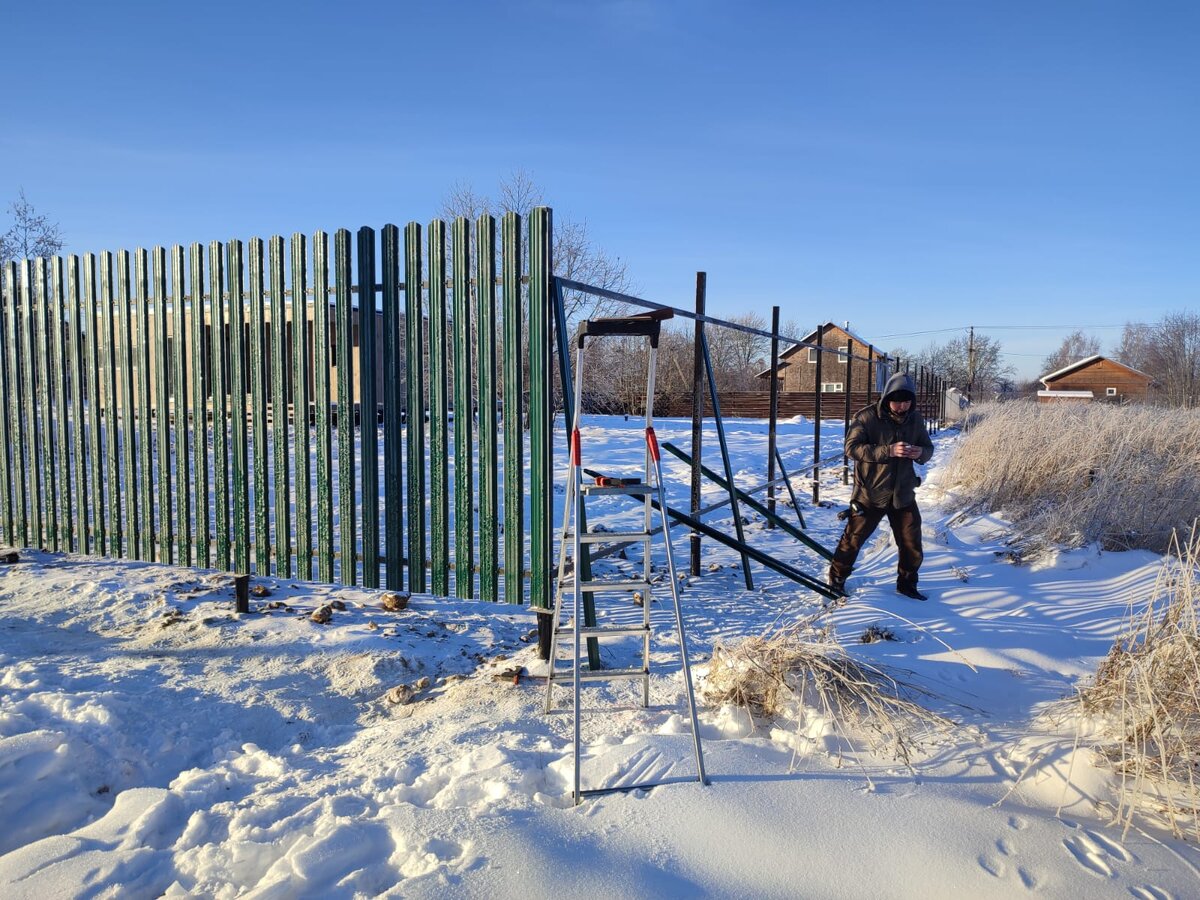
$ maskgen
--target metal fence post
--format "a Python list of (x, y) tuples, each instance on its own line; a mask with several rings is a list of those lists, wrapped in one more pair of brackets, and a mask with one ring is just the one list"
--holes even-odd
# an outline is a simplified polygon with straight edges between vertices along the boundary
[(551, 606), (552, 498), (553, 494), (552, 449), (553, 415), (551, 381), (551, 331), (553, 262), (552, 257), (552, 213), (549, 207), (536, 207), (529, 216), (529, 297), (530, 443), (531, 447), (530, 480), (531, 521), (530, 528), (531, 605), (548, 610)]
[[(706, 272), (697, 272), (696, 279), (695, 308), (697, 317), (694, 328), (692, 395), (692, 417), (691, 454), (693, 462), (690, 475), (690, 511), (693, 518), (700, 518), (701, 492), (702, 434), (704, 379), (705, 374), (703, 348), (705, 338), (703, 318), (706, 301)], [(689, 540), (691, 575), (700, 575), (701, 557), (701, 536), (693, 530)]]

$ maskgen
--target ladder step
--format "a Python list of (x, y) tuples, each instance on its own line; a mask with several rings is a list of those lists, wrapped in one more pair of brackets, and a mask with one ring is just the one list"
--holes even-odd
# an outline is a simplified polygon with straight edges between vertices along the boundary
[(642, 668), (634, 669), (614, 669), (591, 671), (580, 670), (580, 681), (626, 680), (648, 677), (650, 670)]
[[(581, 682), (611, 680), (633, 680), (648, 677), (650, 670), (639, 668), (630, 668), (628, 669), (608, 669), (593, 671), (580, 669), (579, 673)], [(547, 680), (553, 683), (570, 682), (572, 678), (572, 671), (568, 669), (551, 673), (547, 676)]]
[[(621, 581), (593, 581), (580, 582), (580, 588), (581, 592), (619, 591), (649, 590), (651, 586), (649, 582), (639, 580)], [(574, 579), (566, 579), (559, 585), (564, 592), (574, 590)]]
[(649, 542), (651, 538), (650, 532), (590, 532), (580, 535), (580, 542), (589, 544), (632, 541)]
[[(580, 631), (581, 636), (610, 636), (633, 635), (642, 635), (650, 633), (651, 628), (644, 624), (639, 625), (621, 626), (585, 626)], [(562, 635), (572, 635), (574, 631), (573, 627), (568, 625), (559, 627), (557, 634)]]
[(657, 494), (657, 487), (645, 484), (606, 486), (591, 484), (583, 484), (580, 488), (582, 495), (627, 495), (644, 496)]

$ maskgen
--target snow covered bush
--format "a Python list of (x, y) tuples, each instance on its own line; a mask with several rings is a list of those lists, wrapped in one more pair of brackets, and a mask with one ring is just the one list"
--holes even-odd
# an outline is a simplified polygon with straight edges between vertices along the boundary
[(1200, 527), (1194, 527), (1190, 540), (1182, 549), (1177, 542), (1164, 561), (1154, 593), (1158, 601), (1134, 618), (1126, 634), (1117, 641), (1098, 669), (1093, 684), (1080, 693), (1084, 722), (1095, 726), (1098, 755), (1119, 775), (1119, 800), (1115, 817), (1128, 828), (1136, 814), (1167, 825), (1178, 836), (1188, 836), (1200, 843)]
[(1065, 405), (1011, 402), (989, 405), (975, 414), (969, 432), (961, 439), (941, 481), (951, 505), (963, 511), (993, 511), (1004, 514), (1025, 535), (1073, 547), (1096, 541), (1111, 549), (1142, 548), (1164, 552), (1174, 529), (1187, 530), (1200, 513), (1200, 411), (1114, 406), (1105, 404)]

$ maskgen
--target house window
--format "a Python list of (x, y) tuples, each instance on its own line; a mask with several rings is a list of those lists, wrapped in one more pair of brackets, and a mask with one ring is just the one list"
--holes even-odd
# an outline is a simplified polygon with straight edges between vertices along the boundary
[[(837, 364), (845, 365), (848, 358), (848, 345), (842, 345), (836, 348), (837, 358)], [(820, 350), (814, 346), (808, 349), (808, 362), (811, 364), (816, 364)], [(823, 348), (826, 352), (833, 348)]]
[(1107, 387), (1106, 391), (1107, 396), (1112, 397), (1117, 396), (1117, 389), (1114, 387)]
[(843, 382), (823, 382), (821, 387), (822, 393), (839, 393), (843, 391)]

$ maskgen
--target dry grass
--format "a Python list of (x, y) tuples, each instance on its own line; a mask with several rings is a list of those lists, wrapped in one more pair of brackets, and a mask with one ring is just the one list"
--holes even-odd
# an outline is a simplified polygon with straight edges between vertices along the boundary
[(1156, 601), (1131, 619), (1131, 628), (1114, 646), (1097, 671), (1093, 684), (1080, 694), (1084, 722), (1098, 724), (1098, 752), (1120, 777), (1120, 791), (1116, 817), (1128, 829), (1136, 815), (1167, 826), (1178, 836), (1186, 836), (1200, 842), (1200, 523), (1193, 526), (1190, 540), (1182, 548), (1176, 540), (1160, 571), (1155, 591)]
[(702, 692), (708, 704), (733, 703), (748, 710), (752, 716), (775, 718), (794, 717), (800, 744), (819, 735), (832, 733), (839, 761), (857, 744), (864, 744), (877, 757), (887, 757), (910, 767), (921, 748), (951, 730), (953, 723), (921, 706), (915, 699), (930, 694), (885, 669), (852, 659), (827, 631), (816, 629), (811, 621), (782, 628), (772, 635), (747, 638), (733, 644), (717, 643)]
[(1024, 533), (1071, 547), (1097, 541), (1111, 549), (1142, 548), (1165, 552), (1174, 529), (1187, 529), (1200, 512), (1200, 411), (1095, 404), (1064, 406), (1014, 402), (983, 407), (948, 464), (942, 484), (963, 511), (999, 511)]

